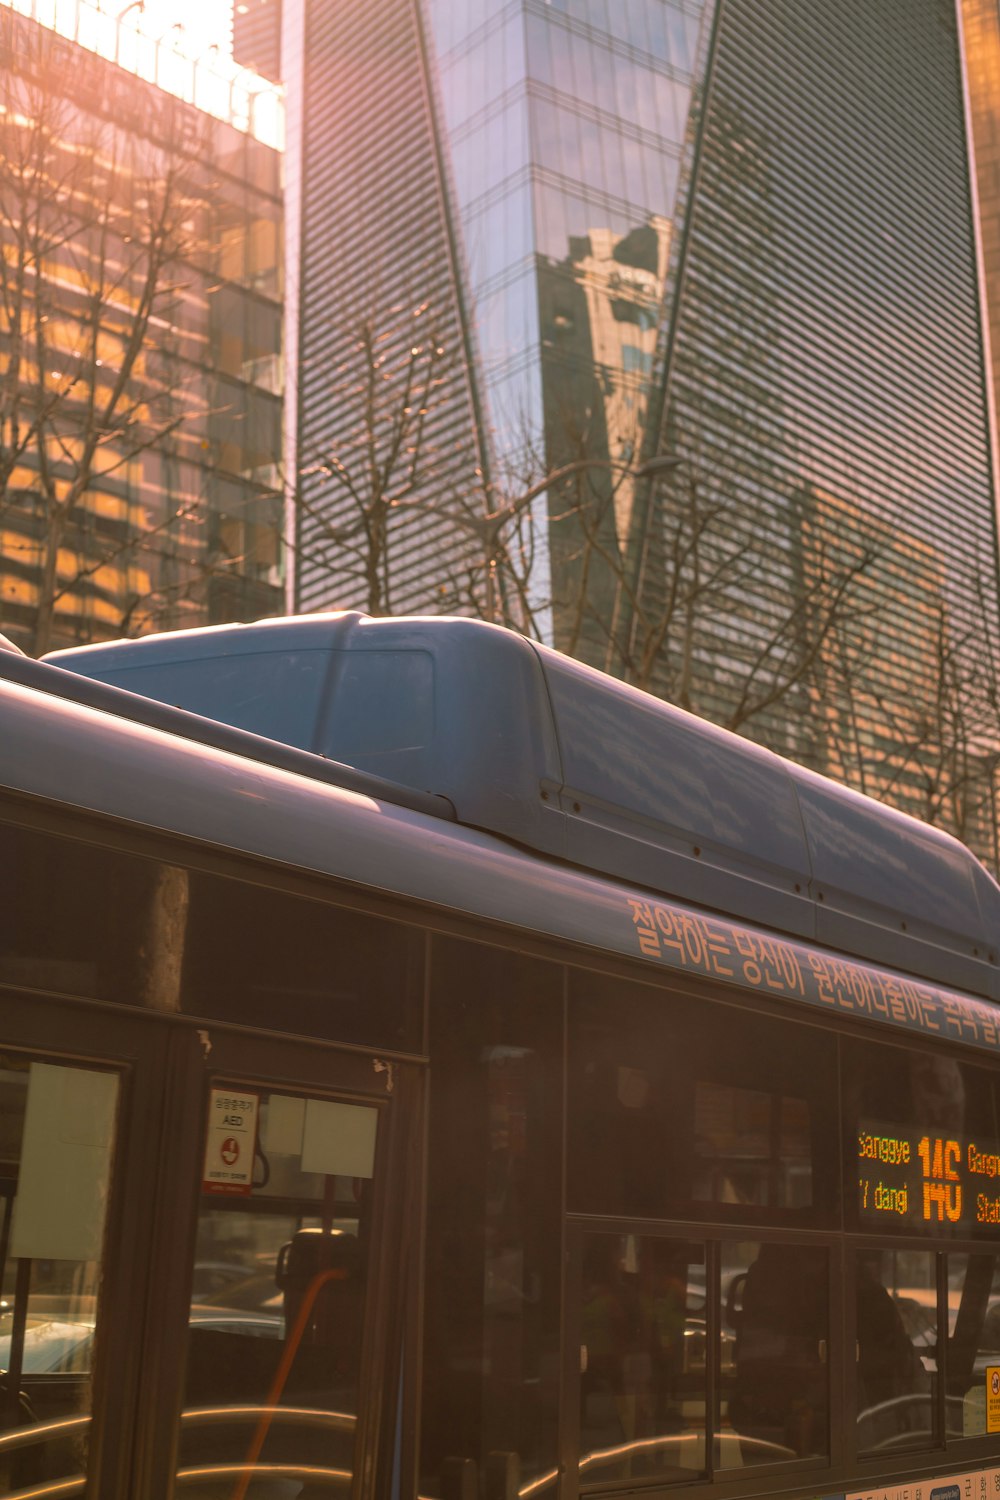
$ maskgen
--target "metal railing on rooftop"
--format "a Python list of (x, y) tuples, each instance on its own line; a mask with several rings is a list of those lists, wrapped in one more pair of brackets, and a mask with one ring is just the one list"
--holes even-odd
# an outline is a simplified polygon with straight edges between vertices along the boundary
[(279, 150), (284, 144), (283, 88), (212, 48), (197, 57), (184, 50), (183, 26), (175, 25), (157, 36), (150, 31), (141, 9), (129, 6), (119, 17), (86, 0), (0, 0), (0, 6), (26, 17), (172, 95)]

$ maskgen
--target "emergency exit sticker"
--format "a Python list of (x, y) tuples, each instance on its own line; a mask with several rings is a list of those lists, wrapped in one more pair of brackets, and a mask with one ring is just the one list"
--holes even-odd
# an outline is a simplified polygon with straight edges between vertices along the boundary
[(986, 1431), (991, 1434), (1000, 1432), (1000, 1366), (994, 1365), (987, 1365), (985, 1372), (986, 1396)]
[(230, 1088), (217, 1088), (210, 1091), (202, 1191), (208, 1193), (248, 1196), (251, 1192), (259, 1101), (259, 1095), (234, 1091)]

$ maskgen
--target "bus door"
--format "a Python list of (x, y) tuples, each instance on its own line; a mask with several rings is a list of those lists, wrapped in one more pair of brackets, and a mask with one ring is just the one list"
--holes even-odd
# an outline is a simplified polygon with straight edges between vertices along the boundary
[[(181, 1500), (284, 1500), (387, 1493), (399, 1458), (394, 1430), (399, 1406), (401, 1323), (407, 1276), (401, 1264), (401, 1239), (418, 1221), (404, 1202), (400, 1184), (417, 1178), (396, 1158), (419, 1134), (399, 1128), (414, 1081), (396, 1061), (214, 1029), (199, 1033), (200, 1065), (188, 1088), (174, 1102), (178, 1142), (185, 1137), (184, 1111), (197, 1120), (185, 1170), (171, 1171), (170, 1189), (161, 1203), (160, 1278), (154, 1278), (148, 1325), (165, 1343), (162, 1362), (175, 1391), (171, 1404), (180, 1413), (171, 1454), (155, 1426), (170, 1395), (154, 1378), (146, 1395), (152, 1469), (171, 1468), (170, 1492)], [(173, 1345), (155, 1304), (159, 1288), (178, 1282), (169, 1221), (186, 1219), (181, 1346)]]
[[(165, 1089), (161, 1029), (149, 1020), (106, 1008), (68, 1003), (6, 985), (0, 997), (0, 1496), (125, 1495), (130, 1490), (135, 1411), (133, 1397), (142, 1372), (142, 1351), (135, 1332), (143, 1322), (145, 1269), (152, 1246), (151, 1188), (155, 1181)], [(78, 981), (65, 963), (53, 977), (69, 988)]]

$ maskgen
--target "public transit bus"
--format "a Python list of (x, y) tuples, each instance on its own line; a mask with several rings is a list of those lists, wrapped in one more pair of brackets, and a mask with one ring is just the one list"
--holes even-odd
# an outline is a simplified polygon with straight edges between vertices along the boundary
[(63, 654), (44, 664), (0, 650), (0, 1496), (121, 1500), (414, 1500), (614, 1497), (954, 1500), (1000, 1494), (1000, 889), (956, 841), (498, 627), (458, 620), (375, 620), (343, 615), (263, 623)]

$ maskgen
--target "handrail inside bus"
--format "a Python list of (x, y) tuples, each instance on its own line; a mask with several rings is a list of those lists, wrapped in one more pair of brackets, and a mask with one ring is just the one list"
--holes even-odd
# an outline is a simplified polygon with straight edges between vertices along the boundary
[(455, 807), (446, 796), (407, 787), (376, 775), (214, 720), (71, 672), (8, 650), (0, 653), (0, 678), (214, 748), (441, 819), (456, 821)]

